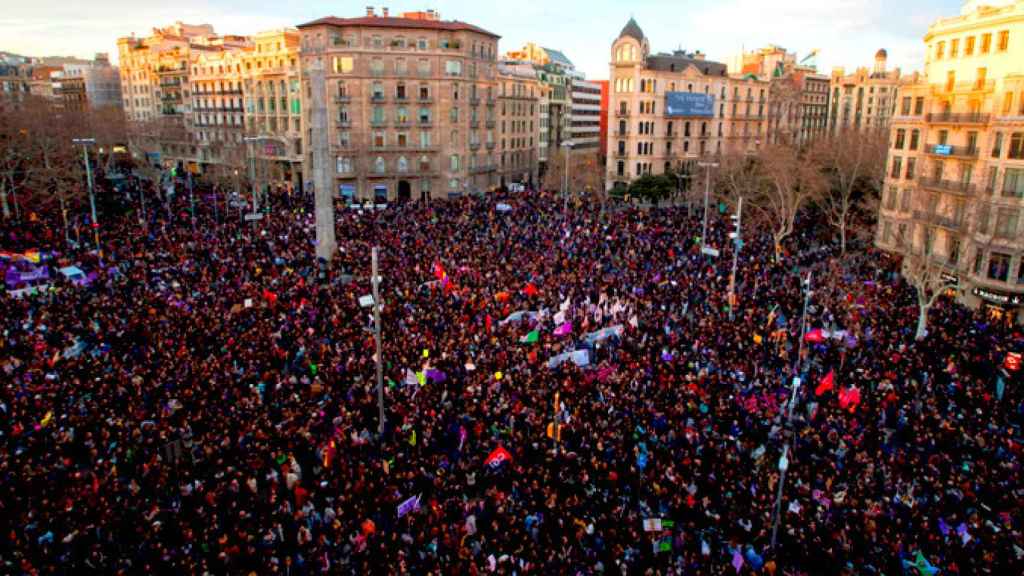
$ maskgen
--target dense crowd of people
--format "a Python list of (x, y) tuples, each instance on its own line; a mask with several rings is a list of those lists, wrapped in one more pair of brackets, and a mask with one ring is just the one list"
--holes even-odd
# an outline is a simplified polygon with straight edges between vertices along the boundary
[[(86, 288), (57, 282), (48, 294), (17, 299), (0, 295), (0, 564), (10, 574), (972, 574), (1024, 574), (1023, 397), (1014, 373), (996, 385), (1005, 355), (1022, 340), (1016, 329), (944, 300), (932, 312), (930, 335), (915, 342), (916, 301), (888, 258), (867, 248), (842, 255), (818, 240), (813, 222), (803, 222), (777, 258), (770, 235), (748, 227), (739, 258), (735, 302), (728, 296), (732, 255), (726, 220), (713, 215), (708, 242), (722, 250), (718, 259), (701, 254), (701, 216), (680, 207), (645, 209), (577, 204), (566, 212), (552, 195), (531, 192), (338, 212), (338, 253), (328, 269), (316, 261), (311, 199), (294, 194), (275, 195), (263, 220), (250, 222), (203, 190), (193, 224), (187, 196), (149, 197), (145, 222), (137, 211), (102, 221), (103, 253), (66, 252), (58, 221), (47, 215), (3, 229), (4, 249), (50, 249), (101, 274)], [(380, 436), (372, 309), (359, 300), (370, 292), (370, 251), (380, 249), (385, 422)], [(777, 508), (783, 451), (789, 463)]]

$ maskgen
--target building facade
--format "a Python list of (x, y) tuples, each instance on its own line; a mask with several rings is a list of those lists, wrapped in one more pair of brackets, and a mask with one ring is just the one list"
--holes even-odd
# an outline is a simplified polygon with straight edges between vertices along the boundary
[(887, 51), (881, 48), (875, 55), (875, 63), (872, 69), (860, 68), (853, 74), (846, 74), (844, 68), (838, 67), (833, 69), (830, 80), (831, 92), (829, 122), (830, 132), (836, 133), (845, 129), (854, 129), (887, 128), (896, 106), (901, 75), (899, 69), (887, 70)]
[(543, 88), (538, 81), (534, 70), (531, 64), (501, 62), (498, 66), (498, 85), (497, 89), (498, 111), (498, 148), (499, 184), (503, 186), (512, 183), (533, 185), (537, 183), (539, 166), (538, 145), (538, 134), (540, 122), (540, 105)]
[(994, 8), (980, 3), (968, 3), (960, 16), (940, 19), (930, 27), (924, 39), (927, 50), (924, 78), (902, 88), (891, 130), (890, 149), (876, 241), (879, 247), (896, 252), (921, 254), (946, 270), (946, 274), (959, 282), (965, 303), (990, 307), (994, 314), (1018, 316), (1024, 297), (1024, 232), (1021, 228), (1021, 211), (1024, 206), (1024, 1)]
[(770, 83), (752, 74), (730, 77), (725, 64), (707, 60), (703, 53), (650, 54), (648, 40), (632, 18), (612, 45), (610, 76), (608, 155), (606, 182), (607, 188), (622, 187), (639, 176), (671, 172), (692, 172), (694, 163), (701, 157), (758, 150), (764, 141)]
[(578, 78), (572, 78), (571, 83), (571, 95), (570, 128), (569, 137), (572, 143), (572, 150), (574, 154), (584, 154), (595, 155), (600, 152), (601, 101), (601, 85), (595, 82), (591, 82)]
[[(499, 184), (494, 122), (497, 103), (497, 35), (466, 23), (442, 20), (436, 12), (405, 13), (397, 17), (368, 8), (364, 18), (324, 18), (299, 26), (304, 82), (308, 82), (320, 64), (327, 66), (324, 93), (311, 90), (307, 109), (325, 103), (330, 121), (328, 131), (335, 189), (346, 199), (384, 201), (451, 196), (484, 191)], [(307, 171), (318, 151), (310, 149), (315, 140), (308, 129), (303, 134)]]
[(86, 108), (121, 107), (122, 103), (119, 68), (111, 66), (107, 53), (98, 53), (92, 61), (84, 60), (64, 63), (59, 68), (43, 66), (50, 71), (51, 88), (48, 94), (59, 106), (69, 110), (82, 110)]

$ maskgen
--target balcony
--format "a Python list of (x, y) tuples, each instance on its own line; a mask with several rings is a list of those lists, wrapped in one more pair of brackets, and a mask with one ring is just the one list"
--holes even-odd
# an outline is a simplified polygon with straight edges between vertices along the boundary
[(485, 127), (489, 129), (493, 129), (494, 128), (496, 124), (494, 120), (486, 120), (485, 123)]
[(335, 102), (342, 103), (347, 103), (351, 102), (351, 96), (347, 95), (339, 95), (335, 96)]
[(385, 102), (386, 98), (383, 94), (372, 94), (370, 97), (370, 102), (375, 103), (381, 103)]
[(479, 124), (480, 124), (478, 120), (471, 120), (469, 124), (470, 124), (470, 127), (474, 129), (479, 128)]
[(432, 104), (433, 102), (433, 98), (429, 96), (423, 96), (421, 95), (418, 99), (417, 101), (421, 104)]
[(496, 145), (495, 142), (491, 141), (493, 142), (488, 142), (486, 143), (486, 147), (488, 150), (492, 150), (494, 149)]
[(621, 118), (629, 117), (630, 115), (628, 110), (626, 111), (618, 110), (614, 113), (616, 117), (623, 117)]
[(959, 146), (936, 144), (929, 144), (925, 152), (930, 155), (942, 157), (953, 157), (969, 159), (976, 159), (979, 154), (979, 148), (975, 147)]
[(470, 142), (469, 145), (469, 149), (474, 151), (479, 150), (481, 145), (480, 142)]
[(977, 190), (976, 185), (969, 182), (964, 182), (949, 180), (938, 179), (930, 177), (921, 176), (918, 181), (920, 186), (923, 188), (959, 194), (974, 194)]
[(496, 102), (494, 98), (492, 97), (491, 97), (487, 99), (486, 104), (487, 107), (492, 108), (495, 106)]
[(981, 92), (985, 93), (990, 92), (994, 89), (995, 84), (995, 80), (986, 80), (988, 81), (961, 82), (953, 84), (932, 84), (932, 92), (936, 94), (947, 94), (962, 93)]
[(930, 210), (924, 211), (916, 210), (912, 212), (913, 219), (929, 223), (951, 230), (959, 230), (963, 223), (963, 216), (959, 215), (949, 216), (938, 214)]
[(348, 128), (352, 126), (351, 120), (346, 118), (347, 119), (338, 119), (337, 122), (337, 126), (344, 128)]
[(474, 96), (469, 99), (470, 105), (473, 106), (479, 106), (480, 102), (480, 98)]
[(421, 117), (420, 119), (419, 117), (418, 125), (421, 127), (428, 127), (433, 125), (433, 121), (432, 118), (425, 118)]
[(387, 126), (387, 122), (388, 123), (386, 119), (371, 119), (369, 124), (373, 127), (383, 127)]
[(395, 98), (395, 102), (400, 103), (406, 103), (410, 100), (409, 99), (407, 95), (400, 95), (396, 94)]
[(480, 166), (476, 167), (473, 167), (468, 170), (472, 174), (481, 174), (495, 171), (497, 167), (493, 166)]
[(403, 119), (396, 119), (394, 124), (395, 128), (406, 129), (412, 127), (412, 123), (410, 119), (407, 118)]
[(945, 124), (973, 124), (984, 125), (989, 123), (991, 119), (991, 114), (969, 113), (952, 113), (944, 112), (942, 113), (930, 113), (926, 115), (926, 121), (930, 123)]

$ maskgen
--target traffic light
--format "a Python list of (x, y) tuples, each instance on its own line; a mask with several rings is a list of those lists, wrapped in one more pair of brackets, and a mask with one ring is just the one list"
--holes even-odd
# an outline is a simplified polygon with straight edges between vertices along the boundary
[(736, 213), (729, 216), (732, 223), (731, 230), (728, 235), (737, 248), (742, 248), (743, 244), (741, 233), (741, 217), (739, 213)]

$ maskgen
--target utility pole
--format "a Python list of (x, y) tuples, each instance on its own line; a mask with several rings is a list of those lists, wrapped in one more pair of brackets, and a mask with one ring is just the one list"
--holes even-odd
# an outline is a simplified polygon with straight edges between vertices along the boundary
[(381, 305), (379, 291), (378, 247), (374, 246), (372, 250), (371, 272), (372, 276), (372, 290), (374, 309), (374, 322), (376, 357), (376, 376), (379, 410), (379, 437), (382, 443), (384, 438), (385, 418), (383, 376), (382, 351), (381, 323), (380, 314)]
[[(787, 417), (784, 429), (792, 430), (793, 412), (801, 382), (800, 371), (803, 343), (806, 329), (807, 311), (811, 294), (812, 272), (808, 272), (805, 288), (805, 294), (799, 339), (799, 346), (796, 361), (796, 373), (793, 377), (791, 388), (791, 394), (787, 410)], [(785, 479), (789, 464), (788, 456), (790, 439), (783, 437), (784, 444), (783, 452), (778, 465), (780, 472), (779, 488), (775, 505), (771, 543), (771, 547), (774, 551), (777, 541), (777, 532), (781, 519), (781, 506)]]
[(102, 260), (103, 255), (99, 240), (99, 228), (95, 203), (94, 187), (93, 182), (87, 149), (88, 145), (95, 144), (95, 138), (78, 138), (73, 140), (73, 144), (80, 144), (83, 149), (83, 157), (85, 164), (91, 211), (91, 223), (94, 233), (94, 240), (96, 249), (99, 256)]
[(247, 145), (247, 149), (249, 169), (250, 184), (252, 196), (252, 223), (253, 231), (255, 232), (257, 213), (258, 215), (258, 194), (255, 171), (255, 159), (252, 147), (253, 143), (259, 139), (256, 137), (245, 137), (244, 140)]
[(735, 285), (738, 262), (738, 256), (742, 246), (742, 238), (741, 234), (743, 198), (741, 195), (738, 203), (737, 214), (735, 215), (736, 225), (735, 231), (731, 234), (734, 238), (733, 260), (732, 265), (729, 288), (729, 314), (730, 320), (734, 320), (734, 311), (736, 299)]
[(187, 172), (186, 176), (187, 180), (188, 191), (189, 197), (191, 218), (191, 222), (193, 233), (195, 233), (195, 209), (193, 193), (193, 188), (191, 172)]

